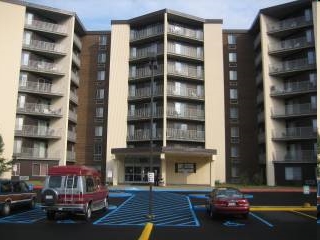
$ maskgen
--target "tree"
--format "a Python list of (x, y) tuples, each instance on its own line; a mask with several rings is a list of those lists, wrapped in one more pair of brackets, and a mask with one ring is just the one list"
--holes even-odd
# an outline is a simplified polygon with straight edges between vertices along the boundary
[(4, 173), (10, 170), (11, 170), (12, 166), (12, 161), (8, 161), (4, 158), (2, 156), (4, 149), (4, 144), (1, 134), (0, 137), (0, 176)]

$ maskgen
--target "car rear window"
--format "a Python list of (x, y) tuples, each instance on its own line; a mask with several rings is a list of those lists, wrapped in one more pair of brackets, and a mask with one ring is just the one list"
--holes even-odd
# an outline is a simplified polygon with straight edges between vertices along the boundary
[(236, 190), (232, 190), (226, 189), (228, 190), (221, 190), (217, 192), (217, 196), (220, 197), (235, 197), (239, 198), (240, 196), (240, 199), (243, 195), (238, 191)]
[(61, 188), (62, 180), (62, 176), (50, 176), (48, 186), (50, 188)]

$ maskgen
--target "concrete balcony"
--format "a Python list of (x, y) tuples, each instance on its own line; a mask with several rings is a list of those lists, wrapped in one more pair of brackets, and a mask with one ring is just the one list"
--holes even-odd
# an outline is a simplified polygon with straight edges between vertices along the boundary
[(203, 32), (200, 28), (199, 30), (183, 27), (179, 25), (171, 24), (169, 24), (168, 29), (168, 34), (178, 35), (179, 36), (183, 37), (200, 41), (203, 41)]
[(306, 19), (305, 16), (301, 16), (299, 17), (286, 19), (273, 23), (267, 24), (267, 28), (268, 34), (274, 34), (278, 32), (291, 30), (298, 29), (302, 27), (308, 26), (308, 25), (312, 24), (312, 18), (309, 20)]
[(273, 153), (273, 161), (290, 162), (309, 162), (316, 163), (317, 160), (317, 156), (316, 151), (312, 150), (299, 150), (301, 151), (283, 152), (279, 151)]
[[(127, 141), (150, 141), (150, 130), (148, 129), (137, 129), (139, 130), (135, 130), (133, 134), (128, 132)], [(162, 139), (162, 135), (163, 129), (160, 128), (153, 131), (153, 135), (152, 139), (155, 140), (160, 140)]]
[(55, 152), (51, 152), (49, 149), (33, 148), (22, 147), (19, 152), (17, 149), (14, 149), (13, 156), (14, 157), (18, 159), (23, 159), (42, 160), (60, 160), (60, 153), (59, 151)]
[(79, 99), (76, 93), (72, 91), (70, 91), (70, 100), (77, 105), (78, 105), (78, 101)]
[(302, 59), (298, 59), (286, 61), (277, 64), (273, 64), (269, 66), (269, 74), (272, 75), (277, 75), (281, 76), (282, 75), (284, 76), (289, 75), (293, 73), (295, 74), (296, 72), (309, 70), (317, 68), (316, 67), (316, 65), (314, 61), (310, 61), (306, 58), (300, 58)]
[(27, 114), (43, 116), (54, 117), (62, 117), (62, 108), (56, 107), (52, 105), (41, 104), (31, 103), (27, 103), (23, 104), (18, 104), (17, 107), (17, 113), (23, 114)]
[[(129, 89), (128, 98), (129, 100), (142, 99), (146, 98), (150, 98), (151, 94), (149, 86), (144, 88), (138, 88), (133, 91), (130, 91)], [(162, 96), (163, 94), (163, 86), (157, 86), (154, 90), (153, 96)]]
[(171, 62), (168, 62), (168, 74), (184, 78), (188, 78), (195, 79), (203, 80), (204, 76), (204, 72), (202, 68), (202, 66), (197, 67), (197, 66), (185, 64), (177, 65)]
[(272, 135), (272, 140), (277, 141), (284, 141), (303, 140), (311, 140), (316, 139), (317, 135), (316, 130), (312, 127), (296, 127), (292, 128), (287, 128), (280, 130), (282, 129), (277, 130), (273, 130)]
[(74, 122), (75, 123), (77, 123), (77, 113), (73, 111), (69, 111), (69, 114), (68, 119)]
[(68, 130), (68, 136), (67, 134), (68, 141), (75, 142), (76, 142), (76, 138), (77, 136), (76, 132)]
[(205, 138), (205, 133), (204, 131), (190, 130), (184, 130), (172, 128), (167, 128), (166, 134), (167, 136), (167, 140), (189, 141), (200, 142), (204, 142)]
[(61, 129), (50, 128), (46, 127), (41, 127), (33, 125), (23, 125), (21, 130), (17, 129), (15, 129), (15, 136), (25, 137), (40, 138), (51, 138), (56, 139), (61, 137)]
[(281, 87), (271, 86), (270, 91), (270, 96), (276, 97), (277, 96), (281, 97), (286, 96), (290, 96), (302, 93), (314, 92), (317, 90), (317, 86), (309, 81), (302, 81), (298, 82), (295, 82), (288, 84), (283, 87)]
[(74, 33), (73, 37), (73, 41), (74, 43), (78, 48), (80, 51), (82, 48), (82, 43), (80, 39), (77, 35), (77, 34)]
[(39, 51), (47, 53), (50, 53), (50, 55), (64, 55), (66, 54), (65, 49), (61, 44), (36, 40), (31, 40), (30, 43), (27, 43), (25, 39), (23, 42), (23, 48), (31, 50)]
[(202, 88), (199, 92), (197, 88), (186, 88), (188, 87), (182, 88), (176, 88), (175, 86), (169, 85), (168, 84), (167, 91), (167, 95), (169, 96), (173, 96), (185, 98), (190, 99), (204, 100), (204, 92)]
[(285, 105), (284, 108), (272, 108), (271, 110), (271, 114), (272, 118), (283, 118), (290, 117), (305, 116), (309, 116), (316, 115), (317, 113), (317, 107), (310, 103), (304, 103), (306, 104), (301, 104)]
[[(129, 75), (129, 80), (147, 79), (151, 79), (151, 71), (149, 67), (150, 66), (146, 66), (146, 67), (137, 68), (133, 70), (134, 69), (130, 68)], [(160, 64), (156, 70), (154, 70), (154, 76), (164, 75), (163, 74), (163, 64)]]
[(199, 110), (190, 108), (186, 108), (182, 111), (178, 111), (174, 108), (170, 108), (170, 106), (167, 110), (167, 117), (170, 118), (182, 119), (193, 120), (197, 120), (204, 121), (205, 119), (204, 110)]
[(131, 30), (130, 37), (130, 41), (135, 41), (144, 39), (149, 38), (163, 34), (164, 30), (164, 25), (162, 24), (154, 24), (156, 25), (151, 25), (144, 28), (140, 30)]
[(80, 56), (79, 55), (73, 52), (72, 55), (72, 59), (73, 63), (75, 63), (77, 67), (81, 68), (80, 67), (81, 65)]
[(293, 51), (309, 47), (314, 46), (314, 42), (308, 42), (306, 37), (301, 37), (299, 38), (282, 41), (272, 44), (269, 45), (269, 54), (279, 54), (285, 52)]
[(80, 79), (78, 73), (77, 73), (73, 71), (71, 71), (71, 80), (75, 85), (79, 87)]
[[(61, 89), (59, 89), (54, 85), (50, 83), (38, 82), (27, 81), (25, 82), (19, 82), (19, 91), (22, 92), (36, 93), (44, 95), (55, 96), (63, 96)], [(38, 81), (41, 81), (43, 79), (38, 79)]]
[(168, 53), (171, 54), (180, 56), (193, 59), (202, 60), (203, 60), (203, 49), (202, 47), (200, 48), (183, 45), (180, 44), (178, 49), (177, 46), (173, 43), (169, 42), (168, 45)]
[(130, 60), (136, 60), (140, 59), (149, 58), (150, 57), (150, 53), (152, 53), (156, 55), (161, 55), (164, 53), (163, 50), (163, 44), (159, 44), (155, 45), (148, 45), (147, 47), (135, 49), (137, 50), (135, 51), (132, 50), (135, 48), (131, 48), (130, 55)]
[[(150, 108), (143, 108), (141, 109), (135, 109), (134, 111), (130, 110), (128, 110), (128, 120), (138, 120), (147, 119), (151, 117), (150, 110)], [(154, 109), (153, 117), (156, 118), (162, 118), (163, 116), (163, 108), (161, 107), (156, 107), (158, 108)]]
[(64, 74), (61, 70), (61, 66), (58, 65), (50, 62), (34, 60), (29, 60), (27, 64), (21, 63), (21, 69), (29, 71), (37, 72), (41, 72), (56, 75), (64, 75)]
[(61, 25), (43, 21), (37, 20), (32, 20), (29, 24), (26, 20), (25, 25), (25, 27), (29, 29), (32, 29), (47, 32), (61, 35), (65, 35), (67, 34), (67, 30), (66, 26)]

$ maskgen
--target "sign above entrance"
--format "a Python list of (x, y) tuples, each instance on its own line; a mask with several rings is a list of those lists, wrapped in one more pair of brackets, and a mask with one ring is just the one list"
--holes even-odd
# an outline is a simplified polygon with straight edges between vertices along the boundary
[(148, 172), (148, 182), (150, 183), (154, 183), (154, 172)]

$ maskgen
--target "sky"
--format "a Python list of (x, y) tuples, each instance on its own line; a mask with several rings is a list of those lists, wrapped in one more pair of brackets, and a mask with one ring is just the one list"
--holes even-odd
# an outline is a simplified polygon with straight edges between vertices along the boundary
[(294, 0), (243, 0), (239, 1), (235, 0), (27, 0), (27, 2), (53, 7), (77, 13), (80, 20), (87, 30), (111, 30), (111, 20), (126, 20), (166, 8), (207, 19), (223, 19), (223, 29), (248, 29), (251, 25), (260, 9), (288, 2), (292, 2)]

